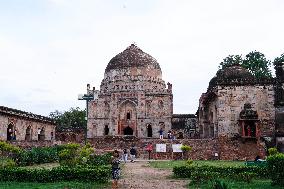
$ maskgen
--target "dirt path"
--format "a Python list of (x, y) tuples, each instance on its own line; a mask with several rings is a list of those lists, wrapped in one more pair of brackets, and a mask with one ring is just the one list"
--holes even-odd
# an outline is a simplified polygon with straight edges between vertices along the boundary
[(131, 163), (129, 162), (122, 166), (122, 177), (119, 182), (119, 188), (122, 189), (186, 189), (187, 187), (187, 183), (189, 183), (185, 180), (175, 180), (170, 178), (171, 174), (172, 176), (172, 171), (168, 169), (159, 169), (150, 167), (148, 162), (146, 161), (138, 161), (140, 162)]

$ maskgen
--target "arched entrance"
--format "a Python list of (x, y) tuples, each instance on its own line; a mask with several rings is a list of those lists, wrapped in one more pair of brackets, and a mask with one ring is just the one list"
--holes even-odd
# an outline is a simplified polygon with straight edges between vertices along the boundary
[(31, 126), (28, 126), (26, 130), (25, 140), (27, 141), (31, 141)]
[(124, 130), (124, 135), (133, 135), (133, 129), (131, 127), (127, 126)]
[(120, 104), (119, 107), (119, 112), (118, 129), (118, 133), (116, 134), (123, 135), (133, 135), (137, 136), (137, 128), (136, 130), (137, 120), (136, 103), (130, 100), (126, 100)]
[(148, 124), (147, 127), (147, 137), (152, 137), (153, 133), (152, 132), (152, 128), (151, 124)]
[(13, 137), (14, 129), (14, 125), (11, 123), (10, 123), (7, 128), (7, 141), (9, 141), (13, 140), (14, 136)]
[(45, 131), (43, 127), (41, 130), (40, 128), (40, 132), (38, 133), (40, 133), (38, 137), (39, 142), (40, 141), (44, 141), (45, 139)]
[(109, 129), (108, 125), (105, 125), (104, 130), (104, 134), (105, 136), (109, 135)]
[(258, 125), (259, 121), (257, 111), (254, 111), (250, 103), (246, 103), (245, 105), (244, 103), (244, 108), (240, 113), (240, 117), (239, 121), (241, 128), (241, 134), (243, 138), (255, 138), (259, 136), (260, 132), (258, 128), (259, 127)]

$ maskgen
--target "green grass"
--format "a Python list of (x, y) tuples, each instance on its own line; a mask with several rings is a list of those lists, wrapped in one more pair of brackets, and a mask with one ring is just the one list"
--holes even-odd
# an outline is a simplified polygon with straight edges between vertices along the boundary
[(48, 183), (30, 183), (12, 182), (0, 182), (0, 188), (3, 189), (104, 189), (109, 188), (110, 183), (106, 184), (91, 183), (75, 182), (66, 182)]
[[(222, 167), (226, 166), (237, 167), (241, 166), (245, 166), (245, 162), (243, 161), (225, 161), (217, 160), (213, 161), (198, 160), (194, 161), (193, 160), (193, 165), (199, 165), (218, 166), (222, 166)], [(181, 166), (186, 165), (186, 161), (180, 160), (173, 160), (171, 161), (154, 161), (150, 162), (150, 166), (155, 167), (153, 168), (167, 169), (171, 169), (175, 166)]]
[[(271, 180), (254, 180), (250, 183), (227, 180), (223, 180), (225, 179), (221, 180), (225, 182), (228, 184), (228, 189), (283, 189), (283, 187), (277, 186), (272, 186), (271, 184)], [(194, 185), (190, 184), (188, 187), (188, 188), (193, 189), (212, 189), (212, 183), (209, 182), (208, 184)]]

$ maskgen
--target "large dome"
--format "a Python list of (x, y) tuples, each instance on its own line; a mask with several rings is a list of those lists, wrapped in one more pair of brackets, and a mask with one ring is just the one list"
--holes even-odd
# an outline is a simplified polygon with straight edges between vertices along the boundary
[(223, 79), (221, 80), (227, 79), (231, 80), (232, 79), (254, 79), (254, 76), (246, 69), (237, 64), (236, 65), (232, 65), (224, 68), (218, 71), (217, 74), (216, 73), (218, 79)]
[(105, 70), (105, 72), (107, 72), (111, 70), (119, 69), (123, 69), (133, 67), (149, 67), (149, 66), (155, 69), (161, 70), (159, 63), (153, 57), (148, 54), (144, 52), (134, 44), (132, 44), (128, 47), (122, 52), (117, 55), (111, 59), (107, 66)]

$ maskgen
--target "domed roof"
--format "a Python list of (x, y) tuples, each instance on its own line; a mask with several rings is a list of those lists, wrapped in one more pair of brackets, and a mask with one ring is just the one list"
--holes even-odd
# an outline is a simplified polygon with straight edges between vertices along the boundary
[(148, 54), (144, 52), (134, 44), (132, 44), (128, 47), (122, 52), (117, 55), (111, 59), (107, 66), (105, 72), (109, 71), (113, 69), (120, 69), (132, 67), (143, 67), (147, 66), (152, 65), (154, 69), (158, 69), (161, 70), (159, 63), (153, 57)]
[(255, 80), (255, 77), (246, 69), (242, 67), (238, 64), (234, 64), (226, 67), (219, 70), (218, 71), (214, 77), (210, 80), (209, 85), (207, 90), (208, 90), (220, 84), (240, 84), (248, 83)]
[(236, 64), (224, 68), (218, 71), (216, 75), (217, 76), (217, 80), (223, 80), (242, 79), (254, 79), (254, 76), (246, 69), (242, 67), (238, 64)]

